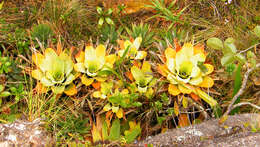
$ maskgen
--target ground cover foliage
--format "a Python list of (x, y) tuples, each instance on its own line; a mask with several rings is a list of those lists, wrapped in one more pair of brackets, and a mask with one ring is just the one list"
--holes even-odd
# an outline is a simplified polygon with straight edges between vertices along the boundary
[[(87, 145), (95, 145), (104, 144), (114, 146), (129, 144), (146, 137), (160, 133), (172, 128), (183, 127), (214, 117), (221, 117), (223, 122), (229, 114), (248, 112), (259, 112), (259, 94), (260, 77), (259, 73), (260, 39), (260, 0), (235, 0), (231, 1), (191, 0), (140, 0), (136, 1), (116, 0), (101, 1), (63, 0), (46, 0), (14, 1), (0, 2), (0, 122), (7, 123), (23, 117), (31, 121), (41, 117), (44, 122), (44, 126), (53, 136), (58, 144)], [(256, 127), (251, 128), (255, 131), (260, 129)]]

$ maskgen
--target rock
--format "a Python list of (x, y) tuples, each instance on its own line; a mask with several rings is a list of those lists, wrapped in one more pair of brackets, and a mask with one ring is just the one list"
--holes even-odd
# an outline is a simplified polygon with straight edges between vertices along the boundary
[(54, 141), (47, 132), (42, 129), (41, 124), (41, 119), (37, 119), (31, 122), (22, 120), (18, 120), (12, 123), (8, 124), (0, 124), (0, 147), (20, 146), (25, 147), (41, 147), (50, 146), (54, 145)]
[(238, 115), (231, 116), (221, 125), (218, 124), (219, 119), (215, 119), (207, 121), (197, 125), (193, 125), (188, 127), (182, 128), (173, 129), (166, 132), (146, 139), (136, 144), (136, 146), (145, 146), (145, 144), (153, 144), (153, 146), (171, 146), (194, 147), (196, 146), (207, 147), (223, 146), (228, 147), (251, 147), (260, 146), (260, 133), (252, 133), (250, 125), (245, 128), (246, 124), (251, 124), (259, 126), (260, 120), (260, 114), (242, 114)]

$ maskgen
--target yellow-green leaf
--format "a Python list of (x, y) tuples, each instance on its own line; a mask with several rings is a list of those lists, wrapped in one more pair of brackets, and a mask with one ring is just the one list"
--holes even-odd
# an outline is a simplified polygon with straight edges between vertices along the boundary
[(0, 10), (3, 8), (4, 2), (3, 0), (0, 4)]
[(184, 95), (182, 98), (182, 104), (184, 108), (187, 108), (188, 106), (188, 100)]
[(119, 119), (123, 117), (124, 112), (122, 108), (120, 108), (116, 113), (116, 115)]
[(91, 78), (87, 78), (86, 75), (82, 75), (81, 78), (82, 83), (87, 86), (91, 85), (94, 81), (95, 80)]

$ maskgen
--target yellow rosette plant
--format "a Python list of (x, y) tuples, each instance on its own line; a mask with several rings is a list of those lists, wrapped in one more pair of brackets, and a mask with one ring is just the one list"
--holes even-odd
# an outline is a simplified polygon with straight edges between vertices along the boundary
[(140, 37), (138, 37), (132, 42), (128, 40), (125, 41), (121, 40), (118, 41), (120, 46), (120, 51), (119, 49), (118, 54), (121, 58), (122, 57), (124, 56), (125, 53), (125, 56), (130, 58), (130, 59), (139, 60), (143, 59), (147, 56), (147, 52), (143, 51), (138, 51), (138, 49), (139, 49), (142, 42), (142, 38)]
[(111, 69), (116, 59), (116, 57), (114, 54), (106, 56), (106, 49), (104, 45), (98, 45), (95, 50), (93, 46), (87, 46), (84, 51), (79, 52), (76, 56), (77, 63), (74, 66), (75, 70), (83, 74), (81, 77), (81, 82), (87, 86), (91, 85), (94, 81), (96, 79), (97, 81), (104, 82), (106, 79), (106, 77), (102, 76), (99, 75), (99, 72)]
[(144, 61), (142, 67), (140, 68), (136, 66), (133, 66), (131, 69), (131, 73), (135, 82), (134, 81), (134, 86), (137, 87), (137, 91), (141, 93), (146, 95), (149, 99), (152, 96), (154, 91), (153, 90), (152, 86), (154, 86), (155, 82), (155, 78), (153, 78), (151, 67), (150, 63), (148, 61)]
[[(73, 95), (78, 92), (77, 91), (75, 86), (72, 82), (76, 77), (76, 75), (72, 73), (73, 69), (73, 62), (69, 55), (64, 52), (66, 51), (60, 51), (60, 53), (58, 53), (54, 50), (51, 48), (47, 48), (44, 53), (45, 54), (37, 53), (33, 54), (32, 57), (33, 61), (37, 67), (37, 69), (33, 70), (32, 73), (32, 77), (40, 81), (41, 84), (45, 87), (50, 87), (52, 91), (56, 94), (60, 94), (64, 92), (68, 95)], [(65, 87), (66, 86), (69, 88), (65, 89)]]
[(177, 50), (171, 48), (167, 48), (164, 53), (166, 58), (166, 63), (163, 65), (159, 65), (159, 72), (166, 77), (169, 82), (168, 91), (170, 94), (176, 96), (180, 94), (195, 94), (201, 98), (213, 107), (217, 105), (217, 102), (211, 97), (200, 89), (200, 87), (207, 88), (212, 87), (214, 83), (213, 79), (208, 75), (213, 72), (214, 68), (211, 64), (205, 63), (206, 59), (206, 54), (202, 46), (198, 45), (194, 47), (191, 43), (185, 43), (183, 47)]

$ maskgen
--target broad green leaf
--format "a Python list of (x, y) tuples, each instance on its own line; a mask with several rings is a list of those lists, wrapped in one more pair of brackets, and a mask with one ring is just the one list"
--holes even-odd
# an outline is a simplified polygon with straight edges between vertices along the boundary
[[(241, 65), (240, 63), (237, 67), (235, 74), (234, 87), (232, 96), (234, 97), (237, 93), (241, 87), (242, 83), (241, 67)], [(231, 113), (232, 115), (238, 112), (239, 108), (236, 108), (232, 110)], [(240, 96), (235, 102), (234, 104), (236, 104), (240, 102)]]
[(209, 47), (214, 49), (219, 50), (223, 49), (223, 42), (219, 39), (214, 37), (207, 40), (207, 46), (209, 46)]
[(259, 25), (254, 28), (254, 32), (260, 39), (260, 26)]
[(117, 119), (113, 121), (112, 125), (110, 130), (109, 137), (108, 137), (110, 141), (113, 141), (121, 139), (120, 138), (120, 121), (121, 120)]
[(224, 55), (221, 59), (221, 62), (222, 66), (225, 66), (233, 62), (234, 60), (235, 59), (233, 54), (228, 54)]
[(0, 93), (0, 97), (6, 97), (11, 95), (11, 93), (7, 91), (3, 91), (5, 92)]
[(230, 40), (224, 42), (223, 54), (225, 55), (228, 54), (233, 53), (233, 54), (237, 52), (236, 45), (235, 47), (234, 43), (230, 43), (229, 41)]

